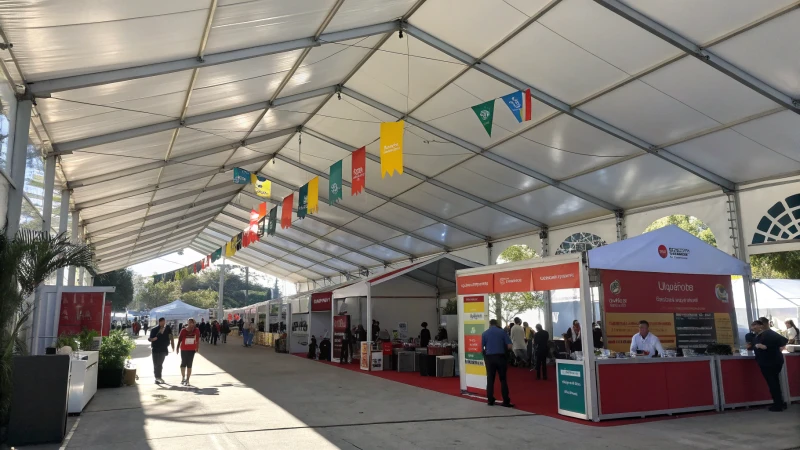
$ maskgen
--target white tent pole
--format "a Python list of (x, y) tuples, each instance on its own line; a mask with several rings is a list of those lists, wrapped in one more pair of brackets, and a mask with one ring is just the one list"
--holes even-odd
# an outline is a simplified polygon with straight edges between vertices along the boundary
[(218, 312), (218, 317), (222, 317), (224, 313), (223, 308), (224, 285), (225, 275), (225, 257), (223, 254), (222, 263), (220, 269), (219, 293), (218, 298), (217, 308)]
[(371, 368), (371, 362), (372, 330), (372, 309), (371, 290), (371, 286), (369, 282), (366, 283), (367, 289), (367, 294), (366, 298), (367, 302), (366, 310), (367, 314), (366, 323), (368, 328), (367, 333), (367, 340), (369, 349), (368, 354), (368, 360), (367, 365)]

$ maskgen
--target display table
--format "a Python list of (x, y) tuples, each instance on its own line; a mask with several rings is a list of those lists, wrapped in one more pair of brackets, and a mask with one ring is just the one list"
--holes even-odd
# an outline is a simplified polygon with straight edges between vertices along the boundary
[(95, 351), (81, 351), (80, 355), (88, 359), (70, 359), (70, 379), (68, 405), (68, 413), (81, 413), (83, 409), (88, 403), (97, 391), (98, 362), (99, 352)]
[(785, 365), (786, 393), (787, 391), (791, 402), (800, 401), (800, 353), (794, 352), (796, 353), (785, 353)]
[[(773, 401), (767, 385), (755, 360), (754, 356), (731, 355), (727, 356), (716, 356), (716, 361), (720, 387), (720, 401), (722, 409), (759, 405), (771, 404)], [(785, 373), (785, 368), (781, 375), (783, 377)]]
[(714, 357), (692, 357), (688, 358), (633, 358), (596, 360), (599, 410), (599, 420), (701, 411), (717, 409), (718, 400)]

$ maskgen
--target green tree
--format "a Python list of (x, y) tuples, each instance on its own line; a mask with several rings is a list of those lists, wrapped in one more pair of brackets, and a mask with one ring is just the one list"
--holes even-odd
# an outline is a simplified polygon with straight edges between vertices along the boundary
[(167, 304), (181, 297), (180, 282), (176, 281), (170, 282), (153, 283), (150, 279), (137, 294), (137, 301), (141, 308), (145, 308), (150, 309)]
[(112, 301), (112, 311), (123, 311), (133, 302), (134, 298), (133, 271), (129, 269), (121, 269), (104, 273), (95, 277), (93, 286), (112, 286), (116, 288), (115, 292), (106, 294), (106, 299)]
[(657, 220), (645, 229), (645, 233), (671, 225), (675, 225), (697, 237), (710, 245), (717, 247), (716, 239), (709, 227), (699, 219), (695, 217), (686, 215), (670, 215)]
[(282, 297), (282, 293), (279, 286), (278, 280), (279, 279), (275, 278), (274, 285), (272, 289), (272, 294), (271, 298), (274, 299), (278, 299)]
[[(513, 293), (496, 294), (490, 297), (489, 307), (494, 313), (496, 319), (503, 323), (508, 323), (516, 316), (526, 311), (537, 309), (542, 309), (544, 306), (543, 296), (538, 292), (517, 292)], [(497, 260), (499, 264), (511, 262), (523, 261), (538, 257), (535, 251), (526, 245), (514, 245), (509, 247), (501, 253)]]
[(796, 279), (800, 278), (800, 251), (790, 251), (788, 252), (783, 252), (755, 255), (751, 256), (751, 266), (754, 278), (760, 279), (765, 278)]
[(218, 293), (210, 290), (197, 290), (195, 291), (185, 292), (181, 294), (181, 300), (190, 305), (201, 308), (207, 309), (216, 307), (218, 297)]

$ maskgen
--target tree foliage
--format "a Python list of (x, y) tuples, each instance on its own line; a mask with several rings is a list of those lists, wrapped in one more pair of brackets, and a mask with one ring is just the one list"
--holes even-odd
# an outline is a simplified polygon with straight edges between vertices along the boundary
[[(537, 292), (517, 292), (515, 293), (506, 293), (490, 297), (489, 307), (495, 314), (495, 318), (504, 323), (508, 323), (516, 316), (526, 311), (537, 309), (542, 309), (544, 305), (542, 294)], [(527, 260), (538, 257), (535, 251), (526, 245), (512, 245), (502, 252), (498, 258), (498, 263), (503, 263), (521, 261)]]
[(707, 225), (699, 219), (695, 217), (686, 215), (670, 215), (657, 220), (645, 229), (645, 233), (671, 225), (675, 225), (695, 236), (712, 246), (717, 247), (716, 239), (713, 233)]
[(95, 277), (93, 286), (112, 286), (116, 288), (115, 292), (106, 294), (106, 299), (112, 301), (112, 311), (123, 311), (133, 302), (134, 296), (133, 271), (129, 269), (121, 269), (104, 273)]

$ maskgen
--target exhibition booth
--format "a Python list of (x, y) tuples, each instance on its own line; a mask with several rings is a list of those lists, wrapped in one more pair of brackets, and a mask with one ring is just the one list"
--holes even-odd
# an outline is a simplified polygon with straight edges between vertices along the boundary
[[(578, 289), (581, 308), (577, 319), (586, 331), (581, 340), (581, 348), (566, 359), (556, 360), (558, 414), (588, 420), (598, 420), (710, 410), (771, 402), (760, 377), (753, 355), (740, 355), (735, 334), (736, 321), (730, 275), (750, 275), (749, 265), (705, 243), (675, 226), (670, 226), (580, 254), (571, 254), (458, 271), (458, 305), (462, 326), (459, 331), (459, 343), (465, 348), (459, 358), (462, 393), (486, 397), (486, 372), (481, 351), (481, 335), (489, 323), (488, 296), (497, 293)], [(666, 354), (656, 358), (630, 355), (632, 337), (637, 333), (640, 319), (650, 322), (650, 331), (660, 339)], [(602, 322), (605, 349), (594, 350), (591, 330), (586, 326), (595, 321)], [(728, 344), (735, 354), (728, 356), (705, 355), (709, 344)], [(592, 287), (598, 287), (595, 294), (600, 308), (593, 308)], [(527, 388), (523, 386), (511, 386), (512, 395)]]
[(184, 327), (190, 317), (198, 323), (202, 320), (209, 321), (209, 312), (207, 309), (195, 307), (179, 300), (176, 300), (168, 304), (153, 308), (150, 311), (149, 319), (151, 327), (157, 326), (159, 318), (164, 318), (168, 322), (183, 323)]

